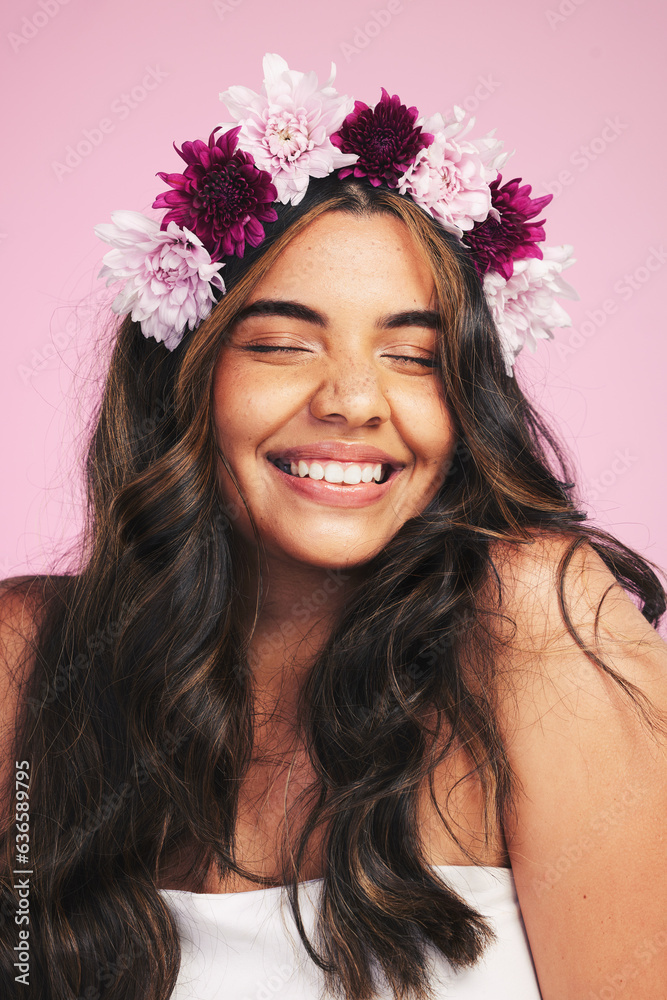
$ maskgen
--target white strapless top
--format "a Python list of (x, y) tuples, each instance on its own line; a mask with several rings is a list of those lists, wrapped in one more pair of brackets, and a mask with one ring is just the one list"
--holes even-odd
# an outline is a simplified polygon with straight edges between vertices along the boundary
[[(323, 1000), (323, 976), (304, 949), (293, 919), (287, 894), (282, 886), (219, 895), (167, 889), (159, 890), (171, 909), (178, 924), (182, 951), (181, 969), (171, 1000)], [(541, 1000), (511, 869), (482, 866), (432, 866), (442, 879), (489, 921), (498, 938), (472, 969), (456, 972), (431, 945), (427, 946), (435, 997), (451, 1000)], [(300, 883), (299, 902), (307, 935), (312, 942), (322, 878)], [(390, 993), (377, 993), (379, 998), (389, 998)]]

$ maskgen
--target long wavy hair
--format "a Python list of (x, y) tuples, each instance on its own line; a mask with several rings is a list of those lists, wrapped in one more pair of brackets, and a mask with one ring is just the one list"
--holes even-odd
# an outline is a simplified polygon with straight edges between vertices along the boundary
[[(220, 347), (254, 287), (290, 241), (325, 212), (388, 213), (404, 223), (433, 274), (438, 322), (435, 376), (457, 426), (457, 448), (443, 486), (424, 511), (407, 521), (366, 568), (305, 678), (298, 702), (297, 731), (317, 777), (297, 803), (309, 802), (296, 843), (285, 844), (282, 877), (303, 944), (333, 993), (351, 1000), (373, 997), (381, 977), (396, 997), (430, 997), (425, 948), (431, 944), (457, 969), (475, 964), (494, 935), (483, 917), (446, 887), (427, 864), (417, 821), (418, 790), (432, 783), (434, 767), (463, 744), (484, 797), (488, 837), (492, 816), (502, 823), (512, 811), (515, 783), (494, 712), (493, 679), (501, 595), (482, 601), (485, 581), (494, 577), (493, 543), (526, 544), (537, 533), (565, 534), (571, 542), (559, 568), (558, 587), (566, 626), (592, 660), (640, 704), (640, 696), (576, 634), (564, 603), (563, 576), (575, 548), (588, 540), (623, 586), (638, 598), (644, 617), (655, 626), (666, 608), (665, 591), (650, 563), (610, 535), (589, 525), (573, 499), (573, 476), (559, 441), (505, 371), (500, 344), (476, 273), (464, 248), (408, 198), (382, 187), (332, 176), (311, 182), (300, 206), (281, 205), (263, 243), (225, 267), (226, 292), (209, 316), (172, 352), (145, 336), (128, 316), (120, 324), (87, 456), (88, 515), (77, 572), (23, 578), (7, 585), (29, 604), (37, 633), (26, 645), (26, 671), (15, 729), (14, 758), (30, 762), (31, 861), (31, 980), (43, 1000), (167, 1000), (176, 982), (181, 954), (176, 924), (157, 887), (168, 857), (186, 857), (190, 884), (201, 886), (210, 866), (266, 884), (236, 861), (235, 836), (240, 784), (253, 759), (254, 707), (248, 631), (240, 630), (239, 557), (233, 546), (236, 507), (221, 498), (212, 410), (212, 377)], [(0, 992), (17, 997), (13, 815), (1, 827)], [(323, 892), (314, 941), (304, 932), (297, 888), (311, 836), (325, 829)], [(457, 842), (456, 821), (441, 812), (442, 821)]]

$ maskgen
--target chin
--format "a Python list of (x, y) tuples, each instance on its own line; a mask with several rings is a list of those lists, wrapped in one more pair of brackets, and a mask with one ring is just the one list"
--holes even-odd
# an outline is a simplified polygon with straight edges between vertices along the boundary
[(329, 538), (326, 543), (321, 545), (313, 544), (308, 546), (282, 547), (272, 547), (266, 550), (280, 557), (289, 559), (303, 565), (321, 569), (350, 570), (364, 565), (372, 560), (382, 549), (388, 540), (372, 543), (368, 541), (348, 542), (343, 541), (339, 544), (333, 544)]

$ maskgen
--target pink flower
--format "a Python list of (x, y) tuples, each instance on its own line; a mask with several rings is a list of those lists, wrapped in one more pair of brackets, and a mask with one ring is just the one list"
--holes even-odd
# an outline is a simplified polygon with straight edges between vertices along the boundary
[(218, 271), (224, 264), (211, 262), (210, 255), (196, 235), (170, 221), (166, 231), (160, 229), (159, 223), (137, 212), (120, 210), (111, 213), (112, 224), (95, 225), (95, 234), (114, 248), (105, 254), (99, 278), (108, 278), (106, 285), (122, 280), (126, 282), (112, 304), (112, 310), (121, 316), (131, 311), (133, 321), (140, 323), (143, 335), (164, 343), (172, 351), (180, 342), (187, 325), (191, 329), (209, 314), (214, 300), (213, 286), (225, 293), (225, 285)]
[(398, 189), (401, 194), (408, 194), (418, 204), (441, 223), (446, 230), (460, 237), (477, 222), (483, 222), (491, 213), (494, 218), (498, 215), (492, 207), (489, 183), (495, 179), (498, 170), (511, 154), (499, 152), (503, 143), (493, 137), (493, 132), (477, 140), (463, 138), (474, 124), (474, 117), (464, 124), (465, 111), (455, 106), (453, 121), (446, 121), (439, 112), (423, 122), (423, 128), (434, 134), (434, 140), (427, 148), (420, 151), (412, 164), (398, 180)]
[(330, 79), (319, 89), (316, 74), (289, 70), (287, 62), (280, 55), (267, 53), (263, 60), (264, 81), (261, 95), (243, 86), (233, 86), (219, 95), (234, 119), (240, 123), (239, 148), (251, 154), (257, 166), (270, 173), (281, 203), (298, 204), (304, 197), (310, 177), (324, 177), (337, 168), (355, 162), (358, 157), (341, 153), (332, 143), (330, 137), (337, 129), (353, 106), (352, 99), (338, 94), (332, 86), (335, 76), (335, 66), (332, 62)]
[(484, 276), (483, 282), (485, 294), (502, 344), (507, 374), (513, 376), (512, 367), (519, 352), (526, 346), (534, 353), (539, 339), (553, 339), (553, 328), (571, 325), (570, 317), (555, 299), (556, 294), (576, 301), (579, 297), (574, 289), (561, 276), (562, 271), (576, 262), (571, 256), (573, 248), (567, 244), (555, 247), (544, 247), (542, 259), (526, 258), (515, 260), (513, 276), (508, 280), (496, 271), (489, 271)]

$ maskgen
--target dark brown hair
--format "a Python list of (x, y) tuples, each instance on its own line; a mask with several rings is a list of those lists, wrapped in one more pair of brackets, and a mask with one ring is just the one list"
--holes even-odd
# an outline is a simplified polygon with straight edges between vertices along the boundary
[[(464, 248), (411, 201), (385, 188), (331, 177), (311, 182), (300, 206), (282, 205), (262, 244), (225, 268), (226, 292), (207, 319), (172, 352), (144, 336), (129, 317), (121, 321), (87, 459), (89, 514), (78, 572), (16, 581), (14, 589), (32, 599), (38, 628), (16, 728), (15, 759), (30, 759), (32, 816), (31, 979), (43, 1000), (104, 997), (108, 1000), (157, 1000), (171, 995), (181, 956), (175, 921), (156, 887), (168, 853), (189, 857), (191, 881), (200, 885), (209, 866), (251, 877), (236, 861), (234, 844), (239, 786), (252, 758), (254, 710), (247, 636), (238, 627), (233, 510), (220, 499), (211, 407), (212, 371), (227, 332), (255, 286), (290, 240), (324, 212), (387, 213), (404, 222), (435, 278), (440, 386), (456, 423), (458, 443), (452, 466), (438, 495), (371, 561), (307, 676), (299, 701), (298, 728), (317, 777), (301, 834), (282, 872), (301, 937), (332, 991), (351, 1000), (373, 997), (380, 973), (396, 997), (429, 997), (425, 946), (430, 942), (456, 969), (476, 963), (493, 934), (483, 918), (445, 886), (427, 865), (416, 819), (417, 792), (458, 740), (465, 744), (491, 814), (503, 820), (512, 806), (513, 776), (495, 718), (492, 691), (495, 619), (501, 604), (481, 605), (482, 584), (493, 576), (493, 542), (523, 544), (541, 532), (568, 536), (573, 550), (588, 540), (619, 581), (639, 599), (645, 619), (655, 625), (665, 610), (665, 591), (647, 560), (586, 521), (572, 498), (573, 478), (559, 442), (505, 370), (499, 343), (480, 282)], [(4, 997), (14, 996), (15, 893), (12, 874), (12, 816), (2, 822), (0, 989)], [(301, 923), (296, 888), (310, 836), (318, 826), (326, 831), (322, 904), (316, 941), (310, 942)], [(639, 696), (589, 649), (589, 655), (637, 700)], [(558, 580), (562, 599), (565, 559)]]

